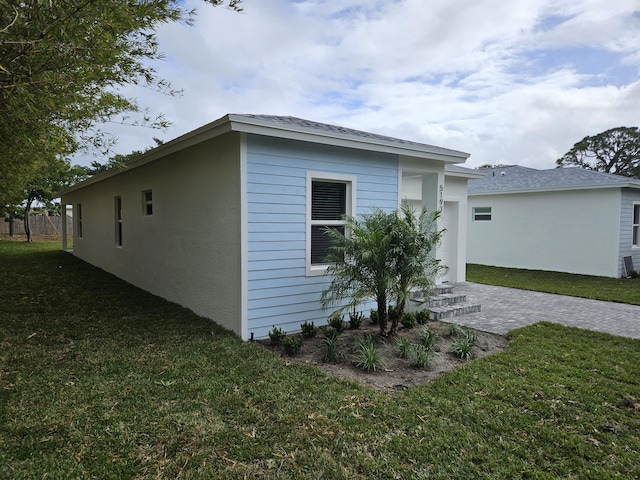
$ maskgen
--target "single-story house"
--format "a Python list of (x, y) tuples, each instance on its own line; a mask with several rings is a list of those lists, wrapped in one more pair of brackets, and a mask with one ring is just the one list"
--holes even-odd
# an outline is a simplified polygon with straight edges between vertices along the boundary
[(469, 263), (528, 269), (534, 269), (613, 277), (620, 277), (626, 275), (623, 257), (630, 257), (636, 269), (640, 264), (640, 180), (578, 168), (567, 168), (540, 170), (518, 166), (504, 166), (479, 170), (485, 176), (469, 181), (467, 256)]
[(329, 314), (320, 310), (319, 297), (329, 281), (322, 260), (328, 247), (321, 230), (329, 225), (341, 229), (342, 214), (359, 215), (377, 207), (392, 212), (404, 197), (432, 209), (443, 208), (449, 232), (439, 255), (450, 268), (449, 279), (460, 282), (465, 276), (466, 181), (478, 173), (452, 164), (466, 161), (468, 153), (290, 117), (230, 114), (149, 151), (128, 163), (125, 169), (112, 169), (60, 192), (62, 206), (73, 209), (73, 254), (80, 258), (154, 294), (187, 307), (237, 333), (242, 339), (264, 338), (274, 325), (288, 332), (298, 331), (303, 321), (324, 325)]

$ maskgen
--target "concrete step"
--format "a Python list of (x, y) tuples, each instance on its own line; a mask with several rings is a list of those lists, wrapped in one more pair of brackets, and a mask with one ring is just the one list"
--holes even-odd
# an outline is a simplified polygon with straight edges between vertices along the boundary
[(424, 308), (428, 308), (431, 309), (439, 307), (443, 307), (460, 303), (466, 302), (466, 295), (458, 295), (452, 293), (448, 294), (436, 295), (430, 297), (427, 302), (423, 304)]
[[(432, 289), (430, 293), (430, 297), (452, 294), (452, 287), (444, 285), (437, 285)], [(425, 296), (425, 290), (415, 290), (411, 292), (411, 300), (419, 301), (423, 301)]]
[(456, 304), (443, 307), (438, 307), (430, 308), (430, 318), (433, 320), (440, 320), (455, 317), (472, 313), (476, 313), (481, 311), (481, 304), (467, 304), (466, 302), (462, 304)]
[(466, 295), (446, 294), (441, 295), (434, 295), (428, 298), (426, 301), (424, 297), (412, 297), (412, 302), (419, 308), (425, 308), (432, 309), (438, 307), (443, 307), (467, 302)]
[(423, 291), (417, 291), (412, 293), (409, 308), (410, 312), (423, 309), (429, 309), (432, 320), (438, 320), (455, 317), (466, 314), (480, 312), (481, 308), (481, 304), (471, 304), (467, 302), (466, 295), (458, 295), (453, 293), (453, 287), (448, 285), (439, 285), (432, 289), (431, 294), (426, 300)]
[(440, 284), (441, 285), (437, 285), (432, 289), (431, 294), (434, 295), (451, 294), (453, 289), (454, 288), (450, 285)]

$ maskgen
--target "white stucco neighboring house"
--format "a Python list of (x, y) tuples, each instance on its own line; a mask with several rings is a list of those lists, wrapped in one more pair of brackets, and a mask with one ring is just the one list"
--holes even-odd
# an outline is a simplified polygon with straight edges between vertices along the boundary
[(577, 168), (539, 170), (518, 166), (507, 166), (480, 170), (485, 176), (469, 181), (467, 257), (469, 263), (519, 268), (555, 271), (613, 277), (625, 276), (623, 257), (631, 257), (635, 268), (640, 267), (640, 181), (630, 178)]
[(341, 229), (341, 214), (359, 215), (377, 207), (392, 212), (404, 197), (432, 209), (443, 207), (449, 233), (438, 255), (451, 268), (451, 280), (465, 280), (466, 181), (478, 173), (451, 164), (465, 162), (468, 153), (290, 117), (230, 114), (156, 148), (129, 162), (125, 169), (104, 172), (61, 192), (61, 204), (73, 210), (73, 254), (143, 289), (184, 306), (234, 331), (244, 339), (264, 338), (274, 325), (288, 332), (298, 331), (303, 321), (324, 325), (329, 314), (320, 310), (319, 297), (329, 280), (322, 262), (327, 245), (321, 229), (330, 226)]

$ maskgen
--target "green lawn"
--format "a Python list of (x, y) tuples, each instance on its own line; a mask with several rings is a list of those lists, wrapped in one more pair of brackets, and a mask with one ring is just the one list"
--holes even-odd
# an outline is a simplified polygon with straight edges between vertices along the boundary
[(55, 244), (0, 242), (0, 479), (65, 478), (135, 479), (218, 478), (401, 479), (416, 478), (556, 478), (640, 478), (640, 341), (542, 323), (513, 332), (507, 352), (470, 363), (430, 384), (392, 395), (329, 377), (316, 368), (287, 361), (234, 336), (186, 310), (145, 293), (62, 252)]
[(571, 274), (567, 273), (507, 268), (472, 264), (467, 264), (467, 280), (471, 282), (508, 287), (594, 299), (640, 305), (640, 279), (628, 279), (591, 276)]

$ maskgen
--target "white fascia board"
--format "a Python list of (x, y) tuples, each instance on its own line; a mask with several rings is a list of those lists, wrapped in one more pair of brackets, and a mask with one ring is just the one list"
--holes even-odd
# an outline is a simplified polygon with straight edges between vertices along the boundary
[(452, 171), (445, 168), (445, 177), (455, 177), (471, 179), (479, 179), (483, 178), (485, 174), (481, 173), (468, 172)]

